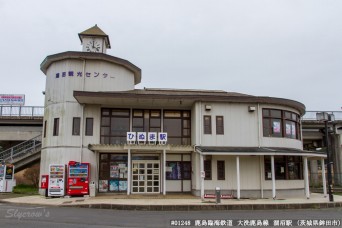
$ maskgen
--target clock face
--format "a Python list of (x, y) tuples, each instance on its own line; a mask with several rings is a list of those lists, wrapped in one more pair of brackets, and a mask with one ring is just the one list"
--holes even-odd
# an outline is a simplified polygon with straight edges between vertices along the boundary
[(95, 40), (90, 40), (86, 45), (86, 51), (91, 52), (100, 52), (101, 46), (99, 42)]

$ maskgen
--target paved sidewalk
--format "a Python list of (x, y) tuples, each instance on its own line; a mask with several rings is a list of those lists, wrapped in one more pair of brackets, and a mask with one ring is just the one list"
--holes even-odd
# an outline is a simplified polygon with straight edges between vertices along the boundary
[(133, 195), (129, 196), (125, 195), (108, 195), (92, 197), (51, 198), (46, 198), (40, 195), (3, 199), (0, 202), (7, 203), (21, 204), (44, 205), (70, 207), (99, 208), (105, 209), (128, 210), (157, 210), (172, 211), (177, 210), (181, 211), (200, 210), (247, 210), (278, 209), (306, 209), (311, 208), (315, 209), (337, 207), (342, 207), (342, 196), (334, 195), (334, 202), (329, 202), (328, 197), (324, 197), (323, 194), (312, 193), (310, 199), (302, 198), (290, 198), (274, 200), (272, 199), (222, 199), (220, 204), (216, 204), (215, 199), (208, 199), (202, 202), (200, 198), (189, 195), (168, 195), (164, 196), (160, 195), (151, 196), (141, 195)]

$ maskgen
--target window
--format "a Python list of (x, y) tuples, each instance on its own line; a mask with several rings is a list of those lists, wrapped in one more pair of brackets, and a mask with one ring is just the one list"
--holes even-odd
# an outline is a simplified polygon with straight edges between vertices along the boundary
[[(294, 180), (303, 179), (302, 162), (302, 161), (301, 157), (297, 156), (274, 156), (275, 174), (275, 179), (278, 180)], [(272, 179), (271, 168), (271, 160), (270, 156), (265, 156), (264, 160), (265, 166), (265, 178), (266, 180), (270, 180)]]
[(211, 120), (211, 116), (204, 116), (204, 134), (212, 134)]
[(123, 192), (127, 191), (127, 166), (128, 158), (127, 154), (107, 154), (101, 153), (99, 161), (99, 192)]
[(225, 180), (225, 161), (217, 161), (217, 180)]
[(161, 132), (161, 111), (159, 110), (133, 110), (132, 128), (133, 132)]
[(102, 109), (101, 114), (101, 127), (100, 132), (101, 138), (100, 140), (102, 144), (122, 144), (126, 143), (126, 136), (128, 131), (129, 133), (130, 129), (130, 110), (128, 109), (111, 109), (105, 108), (107, 109)]
[(300, 139), (300, 116), (297, 114), (292, 112), (272, 109), (263, 109), (262, 114), (263, 112), (263, 136), (266, 137), (284, 137), (296, 139)]
[(166, 179), (169, 180), (190, 180), (191, 178), (191, 162), (189, 161), (167, 161), (166, 163), (166, 167), (170, 170), (166, 171)]
[(85, 135), (88, 136), (92, 136), (93, 134), (93, 118), (86, 118), (86, 124)]
[(212, 161), (210, 160), (205, 160), (204, 163), (205, 179), (206, 180), (211, 180), (212, 178), (212, 164), (211, 166)]
[(223, 116), (216, 116), (216, 134), (219, 134), (217, 135), (222, 134), (223, 136), (224, 132), (224, 121)]
[(44, 133), (43, 134), (45, 139), (46, 135), (47, 121), (45, 119), (44, 124)]
[(58, 136), (59, 134), (59, 118), (54, 118), (53, 134), (53, 136)]
[(165, 112), (164, 110), (163, 128), (164, 132), (168, 132), (168, 143), (170, 144), (181, 145), (190, 145), (191, 143), (191, 122), (190, 111), (170, 110), (166, 110)]
[(78, 117), (74, 117), (73, 120), (72, 131), (72, 135), (80, 135), (80, 118)]

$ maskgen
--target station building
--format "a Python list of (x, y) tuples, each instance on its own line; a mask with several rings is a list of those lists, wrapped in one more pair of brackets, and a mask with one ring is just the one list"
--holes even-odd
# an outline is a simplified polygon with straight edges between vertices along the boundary
[(223, 194), (230, 194), (237, 198), (250, 197), (260, 198), (279, 197), (290, 195), (300, 195), (309, 197), (308, 172), (307, 163), (309, 159), (318, 159), (324, 161), (325, 154), (303, 150), (301, 127), (301, 117), (305, 112), (305, 106), (299, 102), (281, 98), (263, 97), (223, 91), (171, 89), (134, 89), (142, 81), (141, 69), (127, 60), (105, 54), (110, 47), (109, 37), (97, 25), (78, 34), (83, 48), (81, 52), (69, 51), (47, 56), (41, 64), (41, 69), (46, 76), (45, 107), (41, 161), (41, 173), (48, 173), (49, 164), (66, 164), (70, 161), (89, 162), (91, 166), (91, 181), (95, 182), (97, 193), (146, 194), (189, 193), (203, 197), (208, 193), (213, 193), (216, 187), (220, 188)]

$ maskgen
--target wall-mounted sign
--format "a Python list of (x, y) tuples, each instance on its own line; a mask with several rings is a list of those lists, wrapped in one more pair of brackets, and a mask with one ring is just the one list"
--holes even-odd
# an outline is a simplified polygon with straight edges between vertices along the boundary
[(84, 77), (89, 78), (115, 78), (114, 76), (109, 74), (105, 72), (84, 72), (84, 73), (80, 71), (76, 71), (70, 70), (71, 71), (63, 72), (59, 72), (55, 74), (55, 78), (60, 79), (58, 78), (72, 77), (76, 77), (80, 78)]
[(25, 103), (25, 95), (21, 94), (0, 94), (0, 105), (24, 105)]
[(167, 133), (162, 132), (156, 133), (158, 132), (127, 132), (127, 140), (128, 144), (136, 144), (134, 143), (144, 144), (147, 142), (150, 144), (156, 144), (157, 142), (160, 144), (166, 144), (167, 142)]

